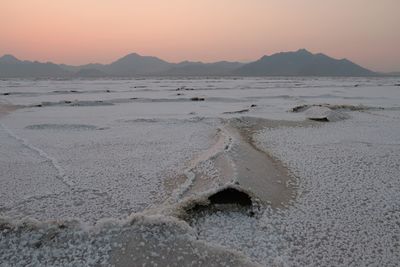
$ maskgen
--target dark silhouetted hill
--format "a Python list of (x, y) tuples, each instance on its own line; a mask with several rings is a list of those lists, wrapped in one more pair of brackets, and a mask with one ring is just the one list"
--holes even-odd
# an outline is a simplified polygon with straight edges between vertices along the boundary
[(17, 78), (15, 77), (24, 78), (38, 78), (61, 77), (71, 77), (72, 73), (56, 64), (48, 62), (49, 63), (45, 63), (26, 61), (21, 61), (11, 55), (6, 55), (0, 58), (0, 77), (5, 78)]
[(108, 65), (105, 65), (104, 70), (108, 74), (116, 76), (130, 76), (151, 75), (155, 75), (166, 71), (171, 68), (172, 64), (162, 60), (155, 57), (145, 56), (141, 56), (135, 53), (133, 53), (121, 58), (114, 62)]
[(285, 52), (274, 54), (270, 56), (264, 56), (258, 60), (247, 64), (236, 62), (230, 62), (224, 61), (212, 63), (192, 62), (186, 61), (179, 63), (170, 63), (155, 57), (147, 56), (143, 56), (133, 53), (121, 58), (110, 64), (89, 64), (80, 66), (58, 65), (50, 62), (45, 63), (26, 61), (21, 61), (10, 55), (6, 55), (0, 58), (0, 78), (7, 78), (24, 77), (45, 78), (70, 77), (124, 77), (147, 76), (378, 76), (379, 74), (362, 67), (346, 59), (335, 59), (320, 53), (318, 54), (313, 54), (304, 49), (293, 52)]
[(377, 74), (352, 62), (346, 59), (335, 59), (320, 53), (318, 54), (313, 54), (303, 48), (295, 52), (283, 52), (271, 55), (272, 56), (264, 56), (260, 59), (254, 62), (245, 65), (234, 71), (235, 75), (256, 76), (366, 76), (375, 75)]

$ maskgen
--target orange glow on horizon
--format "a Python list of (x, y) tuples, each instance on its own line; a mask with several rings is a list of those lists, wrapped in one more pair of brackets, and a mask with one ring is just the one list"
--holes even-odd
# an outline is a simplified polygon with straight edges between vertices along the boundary
[(222, 60), (241, 61), (255, 60), (265, 54), (306, 48), (313, 52), (322, 52), (337, 58), (345, 57), (371, 69), (383, 71), (400, 71), (400, 17), (398, 13), (400, 9), (400, 0), (339, 0), (335, 1), (303, 0), (292, 1), (288, 0), (206, 0), (198, 1), (176, 0), (36, 0), (0, 0), (0, 54), (12, 54), (22, 59), (46, 61), (71, 64), (84, 64), (92, 62), (108, 63), (131, 52), (155, 56), (173, 62), (188, 60), (209, 62)]

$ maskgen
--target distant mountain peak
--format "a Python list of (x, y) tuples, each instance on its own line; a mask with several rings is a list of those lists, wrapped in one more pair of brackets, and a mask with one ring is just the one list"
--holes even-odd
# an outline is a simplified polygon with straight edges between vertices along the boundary
[(296, 51), (276, 53), (270, 56), (264, 56), (257, 61), (245, 65), (235, 71), (235, 75), (260, 76), (363, 76), (376, 75), (375, 73), (356, 64), (346, 59), (335, 59), (321, 53), (314, 54), (305, 49), (300, 49)]
[(17, 58), (10, 54), (6, 54), (1, 57), (0, 58), (0, 62), (12, 63), (16, 63), (21, 61), (17, 59)]
[(304, 48), (300, 49), (295, 52), (297, 53), (312, 54), (311, 52)]
[(129, 76), (144, 75), (157, 74), (165, 71), (172, 66), (171, 64), (156, 57), (148, 56), (143, 56), (136, 53), (131, 53), (123, 57), (106, 66), (101, 70), (112, 75), (119, 76)]
[(113, 63), (127, 62), (140, 61), (149, 60), (163, 62), (166, 62), (156, 57), (150, 56), (144, 56), (137, 53), (130, 53), (120, 58)]
[(130, 53), (126, 55), (123, 57), (121, 58), (133, 58), (144, 57), (139, 54), (134, 52), (132, 53)]
[(142, 58), (142, 56), (136, 53), (131, 53), (129, 54), (128, 54), (116, 60), (115, 62), (125, 61), (134, 60)]
[(265, 55), (260, 58), (260, 60), (264, 60), (270, 58), (270, 57), (274, 57), (284, 55), (292, 55), (290, 54), (299, 55), (310, 56), (315, 55), (306, 49), (302, 48), (303, 49), (299, 49), (296, 51), (278, 52), (274, 54), (270, 55)]

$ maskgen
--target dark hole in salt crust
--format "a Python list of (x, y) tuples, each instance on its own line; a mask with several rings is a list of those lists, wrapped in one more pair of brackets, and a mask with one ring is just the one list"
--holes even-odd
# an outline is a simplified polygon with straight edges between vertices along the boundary
[(328, 118), (324, 117), (325, 118), (309, 118), (309, 120), (317, 121), (324, 122), (329, 122)]
[(252, 205), (252, 201), (249, 195), (233, 188), (227, 188), (212, 195), (208, 198), (212, 205), (213, 204), (237, 204), (243, 206), (250, 206)]
[(251, 217), (254, 216), (253, 205), (251, 198), (249, 195), (234, 188), (226, 188), (208, 197), (210, 203), (207, 205), (198, 203), (188, 208), (181, 218), (186, 221), (190, 221), (199, 216), (207, 216), (207, 214), (216, 212), (221, 211), (241, 211), (247, 213), (247, 215)]

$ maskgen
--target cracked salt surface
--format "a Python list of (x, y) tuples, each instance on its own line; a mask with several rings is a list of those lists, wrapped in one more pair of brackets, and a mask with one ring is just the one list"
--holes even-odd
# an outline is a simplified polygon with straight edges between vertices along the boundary
[(263, 130), (256, 135), (259, 146), (271, 152), (278, 158), (283, 161), (298, 178), (298, 199), (286, 208), (277, 210), (267, 209), (258, 217), (249, 217), (237, 212), (220, 212), (199, 218), (192, 225), (198, 230), (200, 238), (210, 242), (237, 249), (256, 261), (264, 265), (275, 264), (282, 262), (287, 266), (398, 266), (400, 259), (400, 118), (400, 112), (381, 111), (372, 113), (352, 112), (350, 120), (326, 124), (316, 127), (301, 127), (270, 129)]

